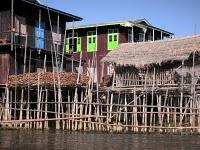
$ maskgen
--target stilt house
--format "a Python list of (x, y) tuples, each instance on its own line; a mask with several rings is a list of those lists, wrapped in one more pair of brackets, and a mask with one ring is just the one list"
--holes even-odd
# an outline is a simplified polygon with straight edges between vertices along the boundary
[[(116, 49), (108, 54), (102, 61), (113, 64), (114, 72), (111, 81), (113, 82), (110, 86), (111, 93), (113, 93), (111, 101), (112, 105), (113, 105), (112, 110), (119, 105), (125, 107), (121, 107), (114, 111), (118, 115), (114, 115), (119, 122), (126, 125), (126, 130), (129, 130), (131, 126), (133, 131), (153, 131), (157, 130), (161, 132), (180, 132), (187, 131), (196, 133), (200, 131), (200, 86), (200, 62), (199, 64), (200, 56), (200, 35), (195, 35), (186, 37), (160, 41), (138, 43), (126, 44), (122, 44)], [(120, 119), (121, 114), (123, 114), (123, 120)]]
[(68, 70), (69, 68), (67, 61), (70, 62), (70, 55), (63, 52), (65, 29), (66, 22), (78, 21), (83, 18), (57, 10), (43, 5), (36, 0), (3, 0), (0, 7), (0, 70), (1, 74), (0, 79), (0, 84), (5, 85), (8, 79), (8, 75), (14, 74), (18, 74), (30, 72), (36, 72), (41, 70), (52, 71), (52, 68), (56, 66), (55, 59), (53, 61), (51, 56), (55, 55), (58, 61), (58, 65), (63, 65), (64, 70)]

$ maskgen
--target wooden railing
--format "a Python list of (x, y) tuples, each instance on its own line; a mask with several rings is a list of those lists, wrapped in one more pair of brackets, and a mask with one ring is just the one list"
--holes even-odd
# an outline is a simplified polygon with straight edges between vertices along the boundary
[[(160, 85), (180, 85), (181, 83), (181, 75), (177, 75), (177, 74), (170, 71), (162, 71), (164, 72), (154, 73), (145, 74), (139, 73), (132, 73), (116, 74), (114, 80), (114, 86), (116, 87), (139, 86), (150, 86), (155, 85), (153, 86)], [(184, 76), (183, 79), (183, 83), (186, 84), (191, 84), (192, 82), (192, 77), (190, 76)]]

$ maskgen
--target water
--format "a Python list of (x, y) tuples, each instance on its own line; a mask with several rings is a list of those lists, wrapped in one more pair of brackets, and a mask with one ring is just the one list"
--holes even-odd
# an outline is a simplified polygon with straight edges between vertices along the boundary
[(146, 135), (142, 134), (112, 134), (104, 133), (82, 132), (75, 132), (48, 130), (0, 130), (0, 150), (5, 150), (9, 149), (18, 150), (63, 150), (61, 149), (68, 150), (142, 150), (146, 149), (159, 150), (181, 150), (200, 149), (200, 136), (196, 135), (170, 135), (150, 134)]

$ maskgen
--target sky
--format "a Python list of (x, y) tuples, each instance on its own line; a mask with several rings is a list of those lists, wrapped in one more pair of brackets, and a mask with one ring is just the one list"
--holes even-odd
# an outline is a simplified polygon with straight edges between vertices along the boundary
[(80, 22), (74, 24), (79, 25), (86, 24), (107, 22), (114, 21), (123, 21), (130, 20), (146, 18), (153, 26), (166, 30), (175, 34), (175, 37), (180, 37), (195, 34), (200, 34), (200, 0), (40, 0), (43, 4), (66, 12), (83, 18), (84, 19)]

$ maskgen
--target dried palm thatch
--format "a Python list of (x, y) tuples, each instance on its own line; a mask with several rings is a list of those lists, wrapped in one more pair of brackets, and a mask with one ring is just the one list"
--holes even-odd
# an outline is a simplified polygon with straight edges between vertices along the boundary
[[(28, 86), (28, 84), (31, 86), (37, 86), (38, 84), (42, 86), (53, 86), (54, 84), (54, 80), (55, 78), (55, 84), (58, 85), (58, 76), (59, 74), (60, 82), (60, 86), (64, 87), (68, 86), (72, 86), (72, 87), (77, 85), (77, 78), (78, 74), (77, 73), (67, 72), (61, 72), (57, 74), (57, 72), (54, 73), (54, 79), (53, 78), (53, 74), (52, 72), (38, 73), (37, 72), (35, 73), (14, 75), (10, 75), (8, 79), (8, 86), (12, 87), (15, 86)], [(79, 85), (86, 85), (88, 82), (89, 78), (85, 75), (81, 75), (80, 78)]]
[(197, 52), (200, 51), (200, 35), (192, 35), (194, 36), (190, 36), (181, 38), (165, 40), (157, 41), (146, 42), (136, 43), (132, 43), (120, 44), (118, 48), (108, 53), (106, 57), (104, 57), (102, 61), (119, 65), (129, 65), (134, 66), (137, 68), (141, 68), (154, 64), (162, 65), (160, 64), (171, 61), (178, 61), (187, 60), (191, 54), (195, 51)]

